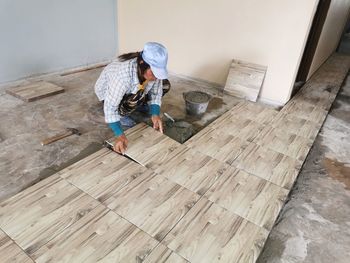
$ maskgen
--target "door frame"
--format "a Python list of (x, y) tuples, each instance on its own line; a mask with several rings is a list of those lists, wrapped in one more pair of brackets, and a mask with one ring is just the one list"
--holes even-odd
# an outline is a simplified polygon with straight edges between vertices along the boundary
[[(320, 0), (318, 4), (317, 9), (315, 13), (310, 31), (306, 45), (303, 54), (299, 67), (298, 74), (297, 72), (296, 82), (306, 82), (311, 66), (318, 44), (322, 31), (329, 9), (332, 0)], [(293, 95), (298, 91), (297, 88), (294, 88), (292, 94)]]

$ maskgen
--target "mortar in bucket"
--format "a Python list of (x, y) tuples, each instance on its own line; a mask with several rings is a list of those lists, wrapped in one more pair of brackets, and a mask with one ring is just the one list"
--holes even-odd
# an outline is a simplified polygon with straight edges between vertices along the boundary
[(210, 99), (211, 101), (212, 96), (204, 92), (200, 91), (189, 91), (191, 92), (187, 92), (183, 93), (183, 97), (185, 101), (186, 105), (186, 110), (187, 114), (192, 115), (201, 115), (205, 113), (208, 106)]

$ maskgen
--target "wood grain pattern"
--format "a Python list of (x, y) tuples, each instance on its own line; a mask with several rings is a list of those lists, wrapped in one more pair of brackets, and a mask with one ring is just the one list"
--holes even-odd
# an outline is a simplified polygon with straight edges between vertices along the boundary
[(254, 138), (260, 133), (264, 126), (263, 125), (251, 120), (246, 119), (236, 119), (232, 118), (231, 121), (226, 123), (225, 126), (220, 127), (220, 129), (224, 129), (228, 132), (227, 133), (233, 136), (249, 142), (253, 141)]
[(213, 124), (209, 125), (204, 129), (213, 129), (220, 130), (220, 132), (236, 137), (249, 142), (253, 141), (254, 139), (261, 131), (265, 126), (264, 125), (252, 120), (243, 118), (238, 118), (240, 117), (229, 112), (221, 117)]
[(232, 167), (226, 170), (222, 176), (218, 179), (205, 195), (209, 200), (246, 219), (261, 227), (271, 230), (274, 223), (281, 209), (288, 194), (287, 190), (258, 177)]
[(267, 67), (260, 65), (238, 60), (233, 60), (230, 68), (225, 87), (224, 91), (231, 95), (242, 98), (245, 98), (251, 101), (256, 101), (259, 93), (266, 73)]
[[(331, 57), (281, 112), (251, 102), (241, 102), (196, 135), (185, 145), (181, 145), (144, 124), (140, 124), (126, 132), (130, 142), (128, 152), (148, 167), (143, 167), (106, 149), (101, 150), (16, 195), (0, 204), (0, 246), (1, 262), (56, 262), (197, 262), (255, 262), (292, 185), (312, 143), (320, 128), (329, 108), (337, 93), (350, 64), (350, 58), (337, 55)], [(115, 211), (110, 211), (106, 204)]]
[(335, 99), (337, 93), (334, 93), (333, 86), (329, 85), (315, 85), (316, 87), (307, 88), (303, 88), (291, 99), (296, 102), (303, 104), (308, 103), (315, 106), (327, 111), (329, 110), (332, 104)]
[(151, 253), (145, 260), (144, 263), (188, 263), (190, 262), (186, 260), (173, 251), (162, 244), (159, 244)]
[(321, 127), (321, 124), (317, 124), (314, 122), (304, 119), (298, 117), (290, 114), (279, 113), (271, 124), (271, 126), (282, 131), (283, 131), (294, 134), (311, 140), (314, 141)]
[(328, 113), (328, 112), (321, 108), (312, 104), (308, 103), (303, 103), (299, 101), (291, 100), (285, 105), (281, 111), (281, 114), (289, 114), (315, 123), (320, 127), (321, 127)]
[(17, 87), (6, 90), (7, 93), (20, 99), (24, 101), (29, 102), (34, 101), (39, 99), (57, 94), (64, 92), (63, 88), (48, 82), (41, 81), (41, 82), (32, 83), (28, 85), (22, 86)]
[(277, 116), (278, 112), (275, 110), (261, 105), (257, 103), (253, 103), (244, 101), (236, 105), (230, 110), (221, 115), (221, 116), (211, 123), (188, 140), (185, 144), (187, 146), (191, 145), (196, 142), (198, 138), (206, 137), (210, 133), (212, 137), (215, 133), (214, 129), (218, 131), (216, 136), (230, 135), (241, 140), (250, 142), (256, 137), (267, 124), (271, 123), (273, 119)]
[(284, 130), (276, 129), (272, 127), (267, 127), (255, 138), (254, 143), (255, 143), (266, 148), (270, 149), (288, 156), (298, 160), (303, 163), (304, 162), (309, 151), (313, 144), (312, 140), (302, 137)]
[(28, 256), (27, 256), (25, 252), (17, 245), (12, 241), (10, 237), (6, 235), (3, 231), (0, 230), (0, 251), (1, 259), (0, 259), (2, 263), (11, 263), (9, 262), (16, 263), (28, 263), (35, 262)]
[(192, 192), (160, 175), (148, 173), (140, 176), (119, 192), (104, 202), (108, 207), (156, 239), (160, 241), (188, 211), (200, 197)]
[(38, 263), (49, 262), (82, 262), (86, 263), (103, 262), (142, 262), (151, 251), (159, 243), (140, 230), (135, 226), (131, 224), (103, 206), (99, 205), (75, 224), (66, 229), (59, 235), (54, 238), (34, 253), (33, 257)]
[(328, 81), (324, 82), (321, 82), (317, 80), (313, 80), (315, 75), (317, 75), (317, 73), (310, 78), (310, 81), (306, 82), (295, 95), (293, 98), (296, 96), (301, 95), (306, 96), (308, 92), (312, 93), (310, 95), (314, 96), (316, 94), (321, 94), (325, 92), (328, 92), (333, 94), (337, 94), (338, 92), (338, 90), (334, 87), (338, 85), (334, 85), (331, 80), (329, 83)]
[[(188, 140), (192, 140), (194, 139), (198, 136), (200, 136), (203, 134), (201, 133), (206, 133), (208, 129), (215, 129), (225, 124), (225, 122), (231, 119), (232, 119), (232, 114), (229, 112), (231, 111), (228, 111), (224, 113), (223, 114), (208, 125), (193, 136)], [(240, 102), (239, 104), (234, 107), (236, 107), (240, 105)]]
[(227, 166), (223, 163), (216, 160), (208, 156), (187, 148), (182, 148), (174, 151), (173, 154), (166, 159), (161, 166), (152, 167), (157, 173), (186, 188), (200, 195), (204, 194), (223, 172)]
[(196, 151), (200, 152), (227, 164), (232, 164), (239, 154), (246, 148), (249, 143), (246, 141), (228, 134), (224, 131), (222, 129), (220, 130), (205, 128), (202, 133), (193, 137), (184, 144), (188, 147)]
[(242, 169), (247, 172), (267, 180), (284, 188), (291, 189), (292, 186), (301, 168), (300, 162), (292, 158), (277, 152), (264, 148), (253, 143), (251, 143), (238, 158), (234, 161), (233, 165), (240, 169)]
[(136, 160), (144, 166), (149, 167), (149, 164), (153, 162), (161, 163), (172, 151), (178, 147), (181, 147), (182, 145), (163, 134), (157, 131), (143, 123), (141, 123), (126, 131), (125, 133), (129, 141), (128, 148), (126, 153), (131, 157)]
[[(329, 84), (333, 85), (335, 89), (339, 89), (345, 77), (348, 73), (349, 69), (349, 58), (347, 55), (334, 53), (315, 73), (308, 82), (313, 84), (320, 83), (325, 85)], [(338, 91), (334, 92), (337, 93)]]
[(110, 156), (111, 150), (110, 150), (106, 148), (101, 148), (103, 149), (99, 150), (76, 162), (56, 173), (56, 175), (58, 175), (63, 178), (67, 178), (71, 176), (76, 174), (78, 170), (79, 171), (89, 169), (97, 165), (96, 160), (101, 160), (106, 156)]
[(15, 196), (1, 203), (0, 208), (0, 227), (23, 249), (30, 255), (47, 242), (66, 228), (73, 224), (98, 205), (99, 203), (91, 197), (87, 195), (58, 176), (51, 176), (43, 181), (27, 189)]
[(163, 243), (171, 249), (192, 263), (201, 262), (199, 263), (232, 262), (255, 262), (260, 252), (267, 237), (268, 233), (265, 229), (259, 227), (213, 203), (203, 197), (186, 215), (174, 229), (165, 238)]
[(256, 103), (246, 101), (242, 103), (241, 103), (235, 107), (234, 107), (230, 110), (229, 111), (232, 116), (237, 119), (246, 119), (254, 121), (261, 124), (265, 124), (265, 125), (270, 123), (278, 113), (278, 111), (272, 108)]
[(103, 202), (124, 187), (133, 180), (142, 174), (147, 172), (147, 169), (140, 165), (108, 149), (103, 149), (88, 157), (88, 161), (84, 159), (60, 172), (60, 176), (101, 202)]

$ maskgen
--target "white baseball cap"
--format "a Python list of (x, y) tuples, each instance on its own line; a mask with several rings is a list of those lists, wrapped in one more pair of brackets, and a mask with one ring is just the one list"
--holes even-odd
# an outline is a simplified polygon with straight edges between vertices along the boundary
[(168, 55), (167, 50), (162, 44), (154, 42), (149, 42), (144, 45), (144, 46), (142, 54), (142, 57), (145, 62), (149, 64), (154, 75), (157, 79), (167, 79), (168, 77), (167, 65)]

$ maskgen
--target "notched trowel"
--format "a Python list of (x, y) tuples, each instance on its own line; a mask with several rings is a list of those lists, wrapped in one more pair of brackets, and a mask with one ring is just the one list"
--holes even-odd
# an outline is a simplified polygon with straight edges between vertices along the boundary
[(107, 140), (105, 142), (104, 140), (103, 146), (104, 146), (109, 149), (122, 156), (125, 157), (130, 160), (134, 162), (140, 164), (138, 165), (144, 166), (144, 165), (133, 158), (126, 153), (123, 155), (124, 154), (120, 154), (114, 151), (113, 149), (114, 147), (112, 143)]

